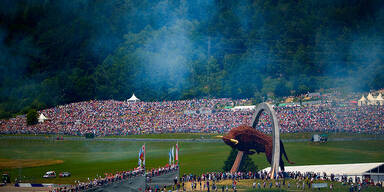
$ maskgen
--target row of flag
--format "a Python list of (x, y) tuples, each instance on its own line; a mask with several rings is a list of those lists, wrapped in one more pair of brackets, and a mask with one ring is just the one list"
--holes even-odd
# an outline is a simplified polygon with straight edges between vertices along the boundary
[[(179, 149), (177, 142), (176, 145), (176, 152), (174, 146), (173, 145), (171, 149), (170, 147), (169, 156), (169, 165), (174, 164), (175, 164), (175, 161), (177, 161), (176, 164), (178, 163), (179, 157), (178, 159)], [(176, 156), (175, 154), (176, 153)]]
[[(169, 165), (175, 164), (175, 160), (177, 165), (178, 164), (179, 158), (178, 159), (179, 150), (178, 143), (176, 143), (176, 145), (171, 148), (170, 147), (169, 156)], [(139, 151), (138, 162), (138, 166), (141, 167), (145, 167), (145, 144), (143, 144)]]

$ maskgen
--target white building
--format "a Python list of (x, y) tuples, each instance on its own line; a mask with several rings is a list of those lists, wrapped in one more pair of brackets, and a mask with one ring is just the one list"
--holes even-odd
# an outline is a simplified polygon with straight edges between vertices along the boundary
[[(364, 178), (368, 177), (372, 179), (375, 183), (384, 181), (384, 162), (380, 162), (376, 163), (366, 163), (344, 164), (337, 164), (315, 165), (293, 166), (286, 166), (285, 169), (286, 172), (302, 172), (300, 173), (310, 172), (317, 173), (323, 176), (325, 172), (328, 178), (331, 174), (334, 174), (336, 178), (343, 176), (352, 177), (353, 181), (355, 181), (355, 177), (359, 177), (361, 181)], [(270, 172), (270, 166), (262, 170), (265, 171)]]

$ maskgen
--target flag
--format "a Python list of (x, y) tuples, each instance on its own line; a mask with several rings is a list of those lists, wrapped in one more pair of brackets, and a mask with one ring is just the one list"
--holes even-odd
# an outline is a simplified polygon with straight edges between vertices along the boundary
[(178, 156), (179, 150), (178, 143), (176, 143), (176, 153), (175, 160), (178, 161), (179, 160)]
[(174, 148), (173, 145), (171, 150), (172, 156), (172, 164), (174, 164), (174, 157), (175, 159), (174, 152)]
[(142, 153), (142, 149), (141, 147), (139, 151), (138, 162), (138, 166), (141, 167), (142, 165), (142, 159), (141, 161)]
[(140, 159), (142, 163), (142, 164), (145, 168), (145, 143), (141, 148), (140, 152), (141, 151)]
[(169, 165), (173, 164), (172, 163), (172, 157), (171, 150), (170, 148), (169, 155)]

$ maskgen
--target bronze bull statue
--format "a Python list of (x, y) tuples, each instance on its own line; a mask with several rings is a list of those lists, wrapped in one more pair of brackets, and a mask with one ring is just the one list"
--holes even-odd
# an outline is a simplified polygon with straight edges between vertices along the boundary
[[(257, 152), (258, 153), (262, 152), (265, 153), (268, 161), (271, 164), (272, 159), (273, 141), (272, 137), (265, 134), (249, 126), (245, 125), (241, 125), (241, 126), (231, 129), (227, 135), (223, 136), (218, 136), (228, 145), (240, 151), (242, 151), (246, 154), (250, 154), (251, 155)], [(283, 144), (280, 139), (280, 166), (282, 171), (284, 171), (284, 162), (282, 158), (283, 153), (285, 157), (290, 164), (294, 164), (294, 162), (289, 161)]]

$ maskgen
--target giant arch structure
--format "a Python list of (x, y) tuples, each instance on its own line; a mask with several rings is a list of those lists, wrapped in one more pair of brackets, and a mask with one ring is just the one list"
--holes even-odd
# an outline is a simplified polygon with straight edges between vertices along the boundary
[[(264, 102), (260, 104), (256, 107), (256, 111), (252, 118), (251, 124), (250, 126), (256, 129), (256, 127), (258, 123), (263, 112), (265, 112), (269, 114), (272, 119), (272, 129), (273, 147), (272, 156), (271, 173), (270, 171), (271, 178), (275, 178), (276, 172), (277, 174), (279, 170), (280, 152), (280, 126), (277, 118), (276, 113), (272, 106), (269, 104)], [(239, 151), (237, 155), (236, 159), (232, 167), (231, 172), (237, 172), (239, 166), (242, 159), (243, 153), (242, 151)]]

